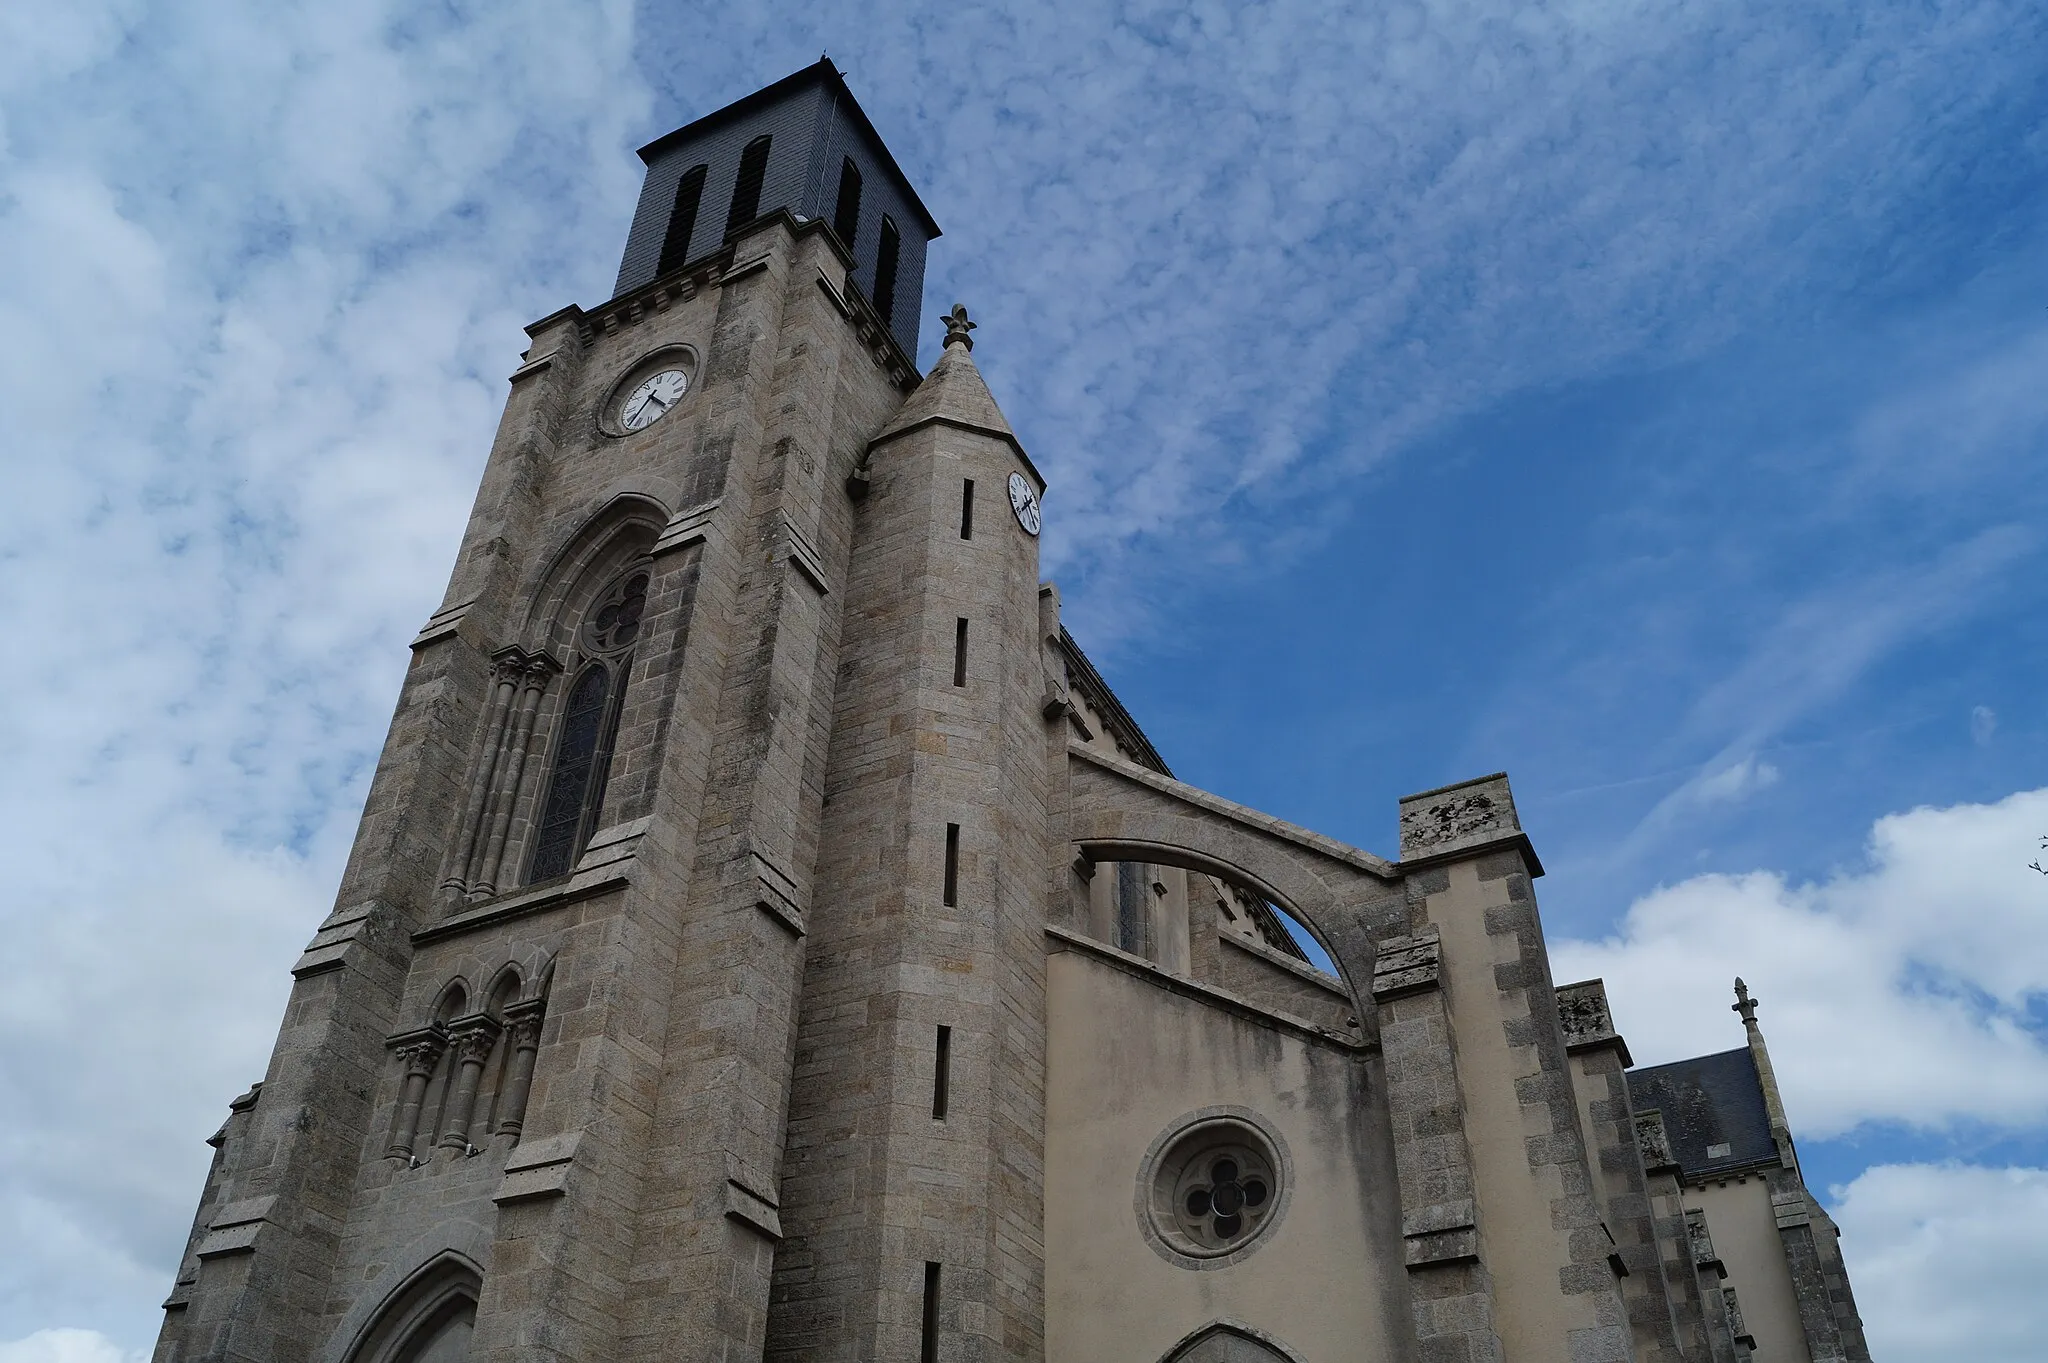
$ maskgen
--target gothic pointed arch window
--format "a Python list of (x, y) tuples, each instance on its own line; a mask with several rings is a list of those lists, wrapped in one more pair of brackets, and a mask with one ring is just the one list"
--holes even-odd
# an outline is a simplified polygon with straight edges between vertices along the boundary
[(643, 562), (624, 571), (595, 599), (578, 633), (579, 667), (568, 690), (558, 725), (554, 759), (544, 789), (527, 881), (536, 882), (567, 874), (594, 830), (601, 810), (636, 641), (641, 631), (652, 570)]
[(481, 1285), (480, 1274), (466, 1261), (451, 1253), (417, 1273), (393, 1295), (348, 1355), (349, 1363), (467, 1363)]

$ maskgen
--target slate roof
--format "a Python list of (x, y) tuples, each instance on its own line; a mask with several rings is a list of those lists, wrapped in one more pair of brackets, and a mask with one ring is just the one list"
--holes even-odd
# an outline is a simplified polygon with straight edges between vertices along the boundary
[[(1762, 1089), (1751, 1051), (1744, 1048), (1628, 1072), (1631, 1101), (1636, 1112), (1660, 1110), (1673, 1154), (1687, 1180), (1735, 1172), (1777, 1160)], [(1728, 1153), (1709, 1156), (1710, 1147), (1728, 1145)]]

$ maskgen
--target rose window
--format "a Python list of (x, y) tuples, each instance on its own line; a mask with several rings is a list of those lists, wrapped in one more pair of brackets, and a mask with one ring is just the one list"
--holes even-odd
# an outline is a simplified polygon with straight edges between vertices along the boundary
[(1250, 1122), (1217, 1112), (1161, 1137), (1147, 1163), (1141, 1184), (1149, 1231), (1158, 1250), (1189, 1267), (1233, 1258), (1256, 1242), (1277, 1221), (1283, 1204), (1282, 1161), (1271, 1137)]
[(1263, 1213), (1272, 1188), (1260, 1174), (1245, 1168), (1232, 1154), (1221, 1154), (1211, 1160), (1202, 1160), (1208, 1167), (1196, 1170), (1180, 1202), (1187, 1226), (1202, 1238), (1226, 1245), (1242, 1237), (1248, 1224)]

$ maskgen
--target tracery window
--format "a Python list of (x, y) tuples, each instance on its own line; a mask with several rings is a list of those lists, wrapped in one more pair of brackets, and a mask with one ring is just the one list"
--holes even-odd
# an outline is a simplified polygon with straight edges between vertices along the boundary
[(645, 566), (635, 566), (615, 581), (597, 600), (579, 632), (579, 643), (589, 659), (570, 687), (559, 725), (555, 759), (544, 792), (528, 879), (531, 883), (567, 874), (590, 835), (600, 814), (631, 664), (631, 648), (640, 635), (651, 575)]

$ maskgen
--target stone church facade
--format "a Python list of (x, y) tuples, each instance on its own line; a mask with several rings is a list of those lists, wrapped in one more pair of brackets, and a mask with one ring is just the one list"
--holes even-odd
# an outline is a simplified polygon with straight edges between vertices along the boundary
[[(1387, 860), (1179, 782), (1061, 624), (1058, 592), (1038, 578), (1040, 476), (975, 369), (970, 319), (956, 307), (932, 371), (915, 370), (925, 247), (939, 228), (827, 61), (655, 142), (614, 298), (533, 323), (443, 604), (421, 630), (339, 894), (304, 953), (264, 1081), (231, 1104), (167, 1311), (157, 1362), (388, 1363), (812, 1360), (822, 1363), (1517, 1361), (1867, 1360), (1832, 1222), (1805, 1189), (1751, 1001), (1740, 998), (1745, 1044), (1715, 1057), (1635, 1070), (1598, 982), (1553, 983), (1532, 886), (1542, 869), (1499, 774), (1401, 799), (1399, 859)], [(1311, 964), (1288, 921), (1314, 935), (1335, 972)]]

